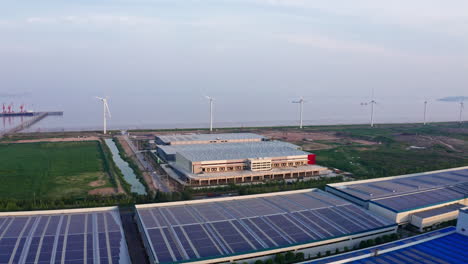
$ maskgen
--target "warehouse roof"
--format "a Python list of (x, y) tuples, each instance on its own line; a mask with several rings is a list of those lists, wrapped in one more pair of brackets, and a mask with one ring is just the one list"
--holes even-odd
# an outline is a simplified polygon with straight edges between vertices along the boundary
[(6, 212), (0, 213), (0, 263), (102, 263), (125, 264), (131, 263), (117, 206), (105, 208), (93, 208), (24, 212)]
[(223, 140), (239, 140), (246, 139), (244, 140), (251, 139), (264, 139), (265, 137), (256, 134), (250, 133), (224, 133), (220, 134), (194, 134), (182, 135), (184, 134), (176, 135), (158, 136), (159, 140), (169, 145), (171, 142), (188, 141), (200, 141)]
[(456, 203), (458, 204), (453, 204), (437, 208), (423, 211), (415, 213), (414, 216), (416, 216), (422, 218), (427, 218), (440, 215), (443, 214), (453, 212), (465, 207), (465, 205), (460, 204)]
[(240, 160), (258, 158), (268, 158), (288, 156), (297, 156), (308, 155), (309, 153), (299, 150), (298, 146), (288, 143), (277, 141), (261, 141), (259, 142), (233, 143), (215, 144), (182, 145), (177, 145), (173, 146), (176, 152), (192, 162), (197, 161), (235, 160)]
[(442, 263), (446, 264), (453, 263), (466, 263), (466, 259), (468, 258), (468, 252), (465, 247), (468, 243), (468, 236), (456, 233), (451, 233), (451, 234), (413, 245), (402, 248), (396, 247), (392, 250), (390, 250), (376, 256), (369, 256), (369, 257), (357, 260), (352, 260), (345, 263), (361, 263), (370, 264), (393, 263), (405, 264), (420, 263)]
[(363, 200), (367, 201), (379, 198), (395, 196), (397, 195), (411, 193), (454, 185), (460, 183), (468, 183), (468, 167), (462, 167), (464, 168), (453, 169), (441, 171), (431, 172), (378, 179), (359, 181), (355, 183), (335, 184), (327, 185), (330, 187)]
[(225, 258), (235, 256), (240, 259), (272, 254), (278, 249), (286, 251), (293, 250), (296, 246), (305, 247), (317, 246), (317, 243), (332, 243), (331, 239), (353, 236), (360, 236), (394, 230), (395, 225), (371, 212), (318, 189), (304, 190), (234, 197), (217, 198), (206, 200), (137, 205), (138, 218), (141, 223), (144, 239), (149, 243), (148, 252), (157, 263), (172, 263), (213, 260), (210, 262), (230, 262)]
[(395, 212), (402, 212), (446, 203), (459, 200), (465, 198), (468, 192), (468, 183), (464, 183), (458, 185), (428, 190), (417, 192), (378, 199), (372, 200), (371, 202)]

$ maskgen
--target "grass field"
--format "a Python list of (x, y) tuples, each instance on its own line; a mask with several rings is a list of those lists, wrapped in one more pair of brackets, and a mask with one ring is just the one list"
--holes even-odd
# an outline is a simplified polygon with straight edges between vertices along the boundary
[(54, 199), (58, 198), (83, 197), (87, 195), (89, 191), (104, 188), (113, 187), (104, 169), (102, 153), (98, 142), (89, 142), (32, 143), (22, 144), (8, 144), (0, 145), (0, 199)]
[[(311, 150), (317, 154), (317, 162), (323, 165), (330, 166), (351, 172), (358, 178), (370, 178), (399, 175), (434, 170), (464, 166), (468, 166), (468, 129), (451, 124), (433, 124), (428, 126), (416, 125), (390, 125), (372, 129), (367, 127), (353, 127), (342, 129), (334, 127), (322, 130), (324, 131), (335, 132), (338, 137), (344, 141), (320, 142), (329, 145), (329, 149)], [(370, 145), (362, 145), (345, 141), (354, 139), (365, 140), (376, 144)]]

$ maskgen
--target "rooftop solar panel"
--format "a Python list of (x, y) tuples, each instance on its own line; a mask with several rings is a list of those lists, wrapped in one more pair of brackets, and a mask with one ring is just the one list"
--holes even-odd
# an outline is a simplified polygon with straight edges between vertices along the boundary
[(260, 140), (265, 138), (263, 136), (251, 133), (222, 133), (218, 134), (200, 134), (178, 135), (158, 136), (159, 140), (167, 144), (179, 141), (200, 141), (221, 140), (240, 140), (244, 139), (246, 140), (251, 139), (255, 139)]
[(440, 189), (436, 189), (397, 196), (373, 200), (371, 203), (377, 204), (391, 210), (395, 212), (402, 212), (444, 203), (461, 199), (465, 198), (467, 195), (456, 191), (451, 188), (442, 188)]
[(0, 263), (102, 263), (125, 264), (130, 263), (129, 257), (117, 208), (82, 209), (69, 210), (9, 213), (0, 213)]
[(339, 191), (339, 193), (344, 193), (357, 198), (363, 201), (368, 201), (399, 196), (403, 197), (398, 199), (405, 200), (407, 195), (415, 193), (424, 193), (423, 191), (438, 189), (451, 189), (447, 192), (455, 191), (467, 194), (465, 187), (468, 185), (468, 170), (467, 166), (462, 168), (411, 175), (406, 175), (381, 179), (369, 180), (361, 182), (341, 184), (331, 184), (326, 188), (332, 188)]
[[(144, 235), (151, 245), (151, 253), (157, 262), (163, 263), (201, 260), (205, 258), (216, 258), (234, 255), (238, 255), (280, 247), (285, 247), (369, 231), (370, 230), (386, 228), (395, 226), (391, 222), (377, 216), (366, 210), (319, 190), (308, 190), (282, 194), (226, 198), (210, 201), (199, 201), (183, 203), (173, 203), (137, 206), (138, 215), (141, 220)], [(174, 221), (168, 221), (165, 226), (161, 226), (154, 214), (161, 214), (161, 218), (173, 217)]]

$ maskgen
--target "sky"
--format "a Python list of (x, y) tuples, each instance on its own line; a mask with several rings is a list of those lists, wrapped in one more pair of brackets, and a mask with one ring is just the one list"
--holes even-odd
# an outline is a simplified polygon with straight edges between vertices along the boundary
[[(93, 96), (108, 96), (115, 124), (184, 123), (206, 122), (206, 94), (215, 97), (216, 120), (227, 122), (253, 122), (257, 120), (287, 120), (298, 111), (290, 102), (302, 95), (307, 99), (309, 119), (347, 114), (350, 107), (354, 116), (367, 116), (358, 103), (370, 99), (372, 89), (390, 121), (406, 115), (401, 109), (412, 109), (410, 105), (443, 97), (468, 95), (468, 0), (438, 0), (387, 1), (371, 0), (173, 0), (0, 0), (0, 101), (25, 102), (37, 108), (64, 110), (80, 124), (91, 126), (98, 123), (100, 106)], [(440, 114), (439, 119), (451, 119), (456, 108)], [(441, 112), (448, 107), (440, 105)]]

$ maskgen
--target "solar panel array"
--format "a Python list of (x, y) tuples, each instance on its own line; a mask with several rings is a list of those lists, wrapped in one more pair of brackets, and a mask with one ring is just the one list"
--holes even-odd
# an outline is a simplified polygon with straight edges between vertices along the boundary
[(391, 197), (373, 200), (372, 202), (396, 212), (401, 212), (429, 206), (434, 205), (445, 203), (451, 201), (460, 200), (466, 198), (468, 195), (468, 183), (463, 183), (457, 185), (443, 188), (435, 189), (407, 194)]
[(322, 240), (392, 226), (390, 222), (380, 218), (352, 204), (319, 190), (314, 190), (308, 192), (251, 198), (226, 200), (211, 202), (137, 208), (148, 241), (151, 246), (156, 262), (163, 263), (211, 258), (217, 258), (230, 255), (236, 255)]
[(107, 263), (118, 264), (129, 263), (128, 251), (123, 234), (118, 212), (114, 211), (94, 211), (87, 213), (53, 214), (14, 216), (0, 216), (0, 263), (72, 263)]
[(384, 263), (393, 264), (404, 264), (423, 263), (432, 264), (436, 263), (451, 264), (451, 263), (455, 264), (467, 263), (468, 255), (468, 250), (465, 249), (468, 244), (468, 237), (457, 233), (453, 233), (448, 235), (398, 250), (371, 257), (366, 258), (359, 260), (348, 262), (346, 263), (380, 264)]
[(199, 141), (222, 140), (247, 140), (251, 139), (260, 140), (265, 138), (263, 136), (251, 133), (222, 133), (218, 134), (202, 134), (172, 135), (158, 136), (159, 140), (169, 145), (171, 142), (188, 141)]
[(391, 179), (362, 183), (350, 184), (333, 188), (338, 188), (341, 192), (344, 192), (364, 200), (369, 200), (386, 197), (415, 192), (431, 189), (451, 186), (455, 184), (468, 183), (468, 169), (458, 169), (460, 170), (455, 170), (433, 173), (428, 173), (423, 175), (411, 176), (399, 178), (399, 177)]

